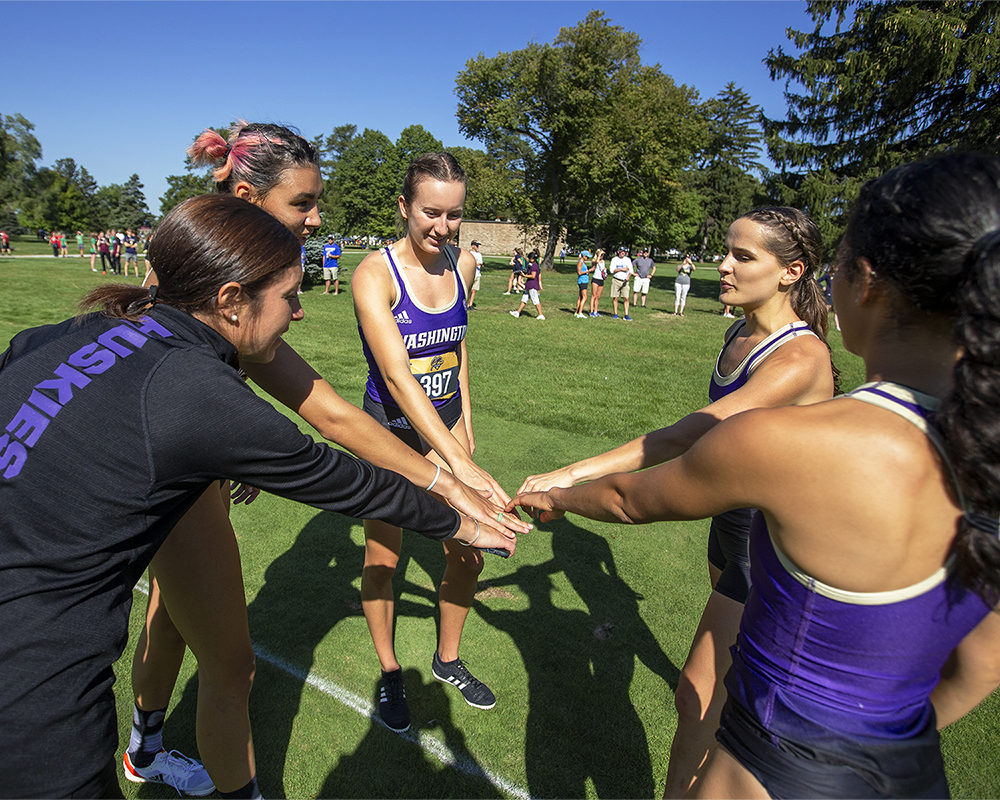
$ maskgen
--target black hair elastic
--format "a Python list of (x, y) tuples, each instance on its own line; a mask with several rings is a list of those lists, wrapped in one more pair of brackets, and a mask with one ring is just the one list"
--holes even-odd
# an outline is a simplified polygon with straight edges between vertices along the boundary
[(968, 523), (979, 530), (995, 538), (1000, 534), (1000, 520), (996, 519), (998, 518), (972, 512), (964, 512), (963, 516)]
[(149, 299), (150, 305), (155, 305), (158, 289), (158, 285), (152, 285), (149, 290)]

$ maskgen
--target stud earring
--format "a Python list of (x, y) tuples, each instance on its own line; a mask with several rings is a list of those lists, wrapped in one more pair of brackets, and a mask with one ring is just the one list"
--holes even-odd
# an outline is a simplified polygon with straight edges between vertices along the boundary
[(233, 322), (237, 322), (238, 320), (238, 315), (234, 313), (234, 314), (231, 315), (231, 319)]

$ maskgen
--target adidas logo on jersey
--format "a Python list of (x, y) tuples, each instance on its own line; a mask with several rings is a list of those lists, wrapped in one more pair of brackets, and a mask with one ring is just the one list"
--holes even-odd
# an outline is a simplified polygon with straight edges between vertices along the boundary
[(404, 310), (400, 313), (394, 316), (394, 318), (397, 324), (409, 324), (413, 322), (409, 317), (407, 311)]

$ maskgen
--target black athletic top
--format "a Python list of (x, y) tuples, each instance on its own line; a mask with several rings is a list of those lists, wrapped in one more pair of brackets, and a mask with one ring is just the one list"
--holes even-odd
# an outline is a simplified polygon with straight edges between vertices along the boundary
[(237, 353), (231, 344), (208, 326), (178, 310), (160, 306), (136, 324), (98, 314), (21, 332), (0, 357), (0, 797), (61, 797), (97, 774), (114, 757), (117, 741), (112, 665), (124, 649), (133, 589), (163, 539), (211, 482), (230, 477), (290, 499), (359, 518), (384, 520), (441, 541), (456, 534), (460, 522), (456, 512), (395, 474), (312, 440), (244, 383), (237, 373)]

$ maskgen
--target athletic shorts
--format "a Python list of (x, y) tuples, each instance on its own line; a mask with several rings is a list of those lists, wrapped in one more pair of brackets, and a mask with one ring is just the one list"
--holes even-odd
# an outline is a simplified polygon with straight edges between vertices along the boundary
[(481, 279), (481, 273), (477, 271), (471, 287), (471, 291), (477, 291), (480, 289)]
[(615, 277), (616, 278), (612, 278), (612, 285), (611, 294), (612, 298), (619, 298), (628, 299), (629, 295), (629, 290), (628, 281), (619, 279)]
[(594, 278), (592, 282), (596, 286), (603, 286), (606, 280), (602, 279)]
[(323, 267), (323, 280), (339, 280), (339, 267)]
[(126, 253), (125, 258), (126, 264), (130, 261), (137, 262), (137, 253)]
[[(397, 407), (379, 402), (365, 392), (362, 409), (385, 428), (413, 450), (425, 456), (433, 449), (410, 424), (403, 412)], [(453, 429), (460, 419), (462, 414), (461, 394), (459, 393), (436, 408), (441, 419), (449, 430)]]
[(634, 285), (633, 291), (636, 293), (648, 294), (650, 283), (650, 277), (642, 278), (638, 276), (634, 278), (633, 287)]
[(522, 302), (526, 304), (530, 301), (533, 305), (539, 305), (540, 303), (539, 291), (533, 288), (526, 291), (525, 292), (522, 297)]
[(772, 798), (950, 798), (935, 724), (916, 737), (904, 740), (892, 740), (841, 736), (801, 719), (804, 732), (811, 728), (816, 730), (815, 738), (794, 740), (778, 736), (768, 730), (738, 702), (729, 696), (723, 709), (716, 737), (726, 750), (757, 778)]
[(715, 587), (715, 591), (742, 604), (746, 603), (751, 583), (749, 559), (749, 528), (754, 509), (742, 508), (728, 511), (713, 517), (708, 540), (708, 561), (721, 570), (722, 574)]

